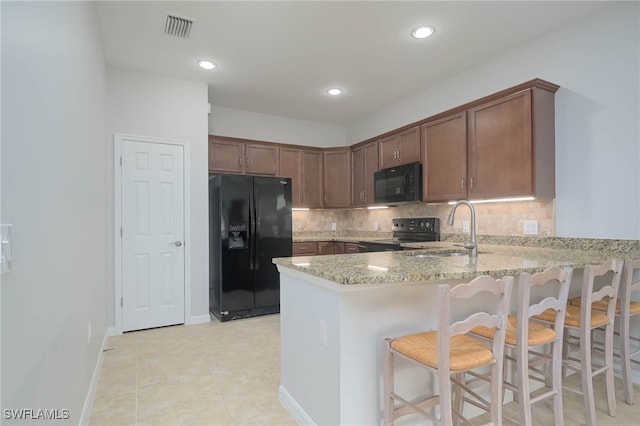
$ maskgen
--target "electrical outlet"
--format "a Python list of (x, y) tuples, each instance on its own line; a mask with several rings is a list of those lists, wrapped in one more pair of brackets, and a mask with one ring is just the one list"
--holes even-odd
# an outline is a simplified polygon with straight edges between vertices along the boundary
[(318, 323), (319, 339), (320, 343), (325, 347), (327, 347), (327, 325), (326, 321), (318, 319)]
[(462, 231), (465, 232), (470, 232), (470, 221), (468, 220), (462, 220)]
[(378, 231), (379, 229), (379, 223), (376, 221), (374, 221), (373, 224), (374, 231)]
[(92, 323), (90, 320), (88, 323), (88, 343), (91, 343), (92, 333)]
[(337, 229), (337, 226), (335, 222), (334, 221), (331, 225), (331, 230), (334, 231)]
[(526, 235), (537, 235), (538, 233), (538, 221), (534, 220), (524, 220), (523, 223), (523, 233)]

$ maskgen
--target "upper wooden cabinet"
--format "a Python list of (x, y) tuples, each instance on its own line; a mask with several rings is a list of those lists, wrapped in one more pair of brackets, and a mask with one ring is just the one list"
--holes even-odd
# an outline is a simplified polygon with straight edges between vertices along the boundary
[(420, 127), (417, 126), (398, 133), (380, 140), (379, 143), (379, 165), (380, 169), (384, 169), (404, 164), (408, 164), (420, 161)]
[(323, 154), (321, 150), (303, 149), (292, 147), (281, 146), (279, 154), (280, 158), (280, 167), (279, 176), (292, 178), (292, 203), (294, 207), (323, 208), (323, 192), (322, 188), (323, 172)]
[(423, 198), (424, 202), (440, 202), (466, 198), (481, 199), (526, 196), (553, 198), (555, 194), (554, 94), (558, 86), (537, 80), (531, 86), (501, 93), (469, 104), (467, 111), (458, 111), (425, 123), (422, 127)]
[(352, 206), (366, 206), (374, 203), (374, 173), (379, 170), (378, 163), (379, 159), (378, 146), (378, 141), (355, 147), (351, 151), (351, 174)]
[(351, 149), (343, 149), (327, 151), (324, 152), (324, 207), (331, 208), (350, 207), (351, 203)]
[(209, 170), (215, 172), (238, 173), (243, 173), (257, 175), (276, 175), (278, 171), (278, 146), (271, 144), (264, 144), (239, 140), (209, 136)]
[(315, 208), (321, 208), (324, 206), (323, 201), (323, 153), (321, 150), (302, 150), (301, 155), (302, 204), (302, 207)]
[(462, 199), (467, 198), (467, 137), (466, 112), (461, 112), (423, 125), (421, 133), (422, 143), (423, 187), (423, 201), (428, 202), (444, 201)]
[(554, 93), (544, 88), (534, 87), (511, 94), (472, 108), (468, 110), (468, 171), (469, 183), (468, 194), (469, 198), (488, 198), (518, 196), (532, 196), (552, 199), (555, 195), (555, 137), (554, 114)]

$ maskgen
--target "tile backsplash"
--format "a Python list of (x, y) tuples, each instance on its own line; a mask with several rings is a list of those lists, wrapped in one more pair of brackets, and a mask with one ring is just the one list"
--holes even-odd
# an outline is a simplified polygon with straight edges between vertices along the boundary
[[(457, 210), (453, 227), (447, 226), (446, 221), (452, 206), (448, 205), (409, 204), (380, 210), (358, 209), (293, 211), (293, 232), (304, 231), (331, 231), (334, 223), (337, 231), (372, 231), (391, 232), (391, 220), (396, 217), (440, 217), (441, 233), (462, 233), (462, 221), (470, 218), (469, 209), (465, 206), (460, 206)], [(525, 220), (538, 221), (538, 236), (550, 237), (555, 236), (554, 205), (554, 200), (536, 200), (534, 201), (487, 203), (475, 204), (477, 233), (481, 235), (524, 235), (523, 224)]]

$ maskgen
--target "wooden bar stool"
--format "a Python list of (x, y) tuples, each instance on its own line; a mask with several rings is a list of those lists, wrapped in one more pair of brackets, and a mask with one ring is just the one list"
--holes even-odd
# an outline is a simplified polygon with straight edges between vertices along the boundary
[[(625, 402), (630, 405), (634, 405), (634, 395), (632, 379), (631, 362), (639, 363), (631, 358), (640, 355), (640, 347), (635, 349), (632, 353), (630, 344), (632, 340), (640, 343), (640, 338), (630, 335), (630, 318), (640, 314), (640, 302), (632, 301), (633, 292), (640, 292), (640, 280), (634, 281), (633, 279), (634, 273), (640, 273), (640, 258), (625, 260), (623, 269), (618, 298), (615, 307), (615, 315), (618, 321), (619, 327), (620, 345), (614, 347), (614, 355), (620, 356), (622, 369), (621, 371), (624, 385), (625, 398)], [(592, 304), (592, 308), (602, 312), (606, 312), (608, 305), (607, 300), (601, 300)], [(577, 306), (581, 306), (581, 298), (576, 298), (571, 300), (571, 305)]]
[[(552, 267), (542, 272), (534, 274), (523, 273), (519, 275), (518, 292), (517, 315), (508, 317), (509, 322), (505, 339), (505, 368), (508, 361), (516, 361), (516, 381), (508, 382), (505, 372), (504, 387), (512, 390), (519, 404), (519, 419), (509, 419), (517, 423), (530, 426), (532, 422), (531, 406), (540, 401), (553, 398), (555, 426), (560, 426), (564, 424), (562, 397), (562, 375), (564, 312), (566, 308), (572, 268)], [(541, 362), (551, 365), (551, 382), (550, 389), (534, 397), (531, 396), (529, 379), (545, 383), (549, 381), (547, 375), (538, 366)], [(553, 296), (545, 297), (538, 303), (530, 304), (532, 288), (540, 286), (555, 286)], [(557, 313), (553, 327), (530, 319), (548, 309)], [(477, 327), (471, 331), (487, 339), (493, 339), (496, 331), (485, 327)], [(551, 355), (538, 351), (533, 351), (534, 347), (551, 344)], [(509, 356), (508, 351), (515, 352), (515, 357)]]
[[(430, 331), (384, 340), (384, 425), (392, 425), (396, 419), (405, 415), (417, 413), (432, 421), (446, 425), (456, 424), (463, 419), (463, 402), (468, 402), (484, 409), (490, 413), (492, 424), (502, 425), (502, 383), (504, 342), (509, 301), (514, 277), (506, 277), (497, 280), (488, 276), (481, 276), (466, 284), (460, 284), (452, 288), (445, 284), (439, 285), (439, 304), (440, 308), (437, 330)], [(396, 394), (394, 390), (394, 355), (400, 356), (436, 374), (439, 394), (426, 395), (410, 401)], [(499, 302), (483, 311), (478, 311), (459, 321), (452, 322), (453, 302), (470, 298), (488, 292), (496, 296)], [(484, 367), (490, 367), (490, 375), (484, 377), (489, 382), (490, 402), (483, 398), (474, 390), (468, 389), (465, 385), (464, 373)], [(481, 325), (498, 329), (492, 345), (488, 346), (467, 334), (471, 329)], [(440, 405), (440, 418), (424, 410), (435, 405)], [(452, 408), (452, 389), (455, 393), (456, 410)], [(464, 397), (464, 392), (468, 392), (470, 397)], [(401, 404), (396, 406), (396, 400)]]
[[(605, 372), (608, 410), (610, 416), (617, 416), (614, 388), (613, 353), (613, 330), (615, 305), (614, 301), (618, 291), (623, 264), (623, 260), (610, 260), (600, 265), (588, 265), (584, 267), (581, 297), (583, 303), (580, 307), (569, 304), (566, 309), (565, 318), (565, 328), (563, 368), (581, 373), (582, 385), (580, 390), (564, 386), (564, 390), (575, 392), (583, 395), (587, 421), (588, 425), (597, 425), (593, 386), (593, 377)], [(592, 348), (592, 335), (593, 331), (603, 326), (605, 332), (604, 361), (602, 365), (593, 365)], [(547, 310), (536, 318), (551, 324), (555, 323), (556, 311)], [(591, 309), (591, 303), (604, 300), (607, 305), (607, 313)], [(599, 283), (599, 289), (593, 289), (596, 278), (604, 282)], [(571, 356), (577, 347), (580, 357), (576, 358)]]

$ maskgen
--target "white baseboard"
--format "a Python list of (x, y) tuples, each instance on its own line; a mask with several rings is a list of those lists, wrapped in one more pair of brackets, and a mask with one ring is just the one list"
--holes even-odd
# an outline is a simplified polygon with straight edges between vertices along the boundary
[(121, 331), (117, 331), (115, 327), (110, 327), (108, 328), (107, 329), (107, 336), (113, 336), (122, 335), (122, 333)]
[(109, 336), (109, 328), (105, 332), (103, 340), (96, 363), (84, 404), (79, 424), (81, 426), (85, 426), (89, 425), (90, 418), (93, 404), (104, 358), (104, 352)]
[(185, 325), (191, 325), (198, 324), (207, 323), (211, 322), (211, 319), (209, 314), (205, 315), (191, 316), (188, 323)]
[(301, 425), (317, 426), (314, 422), (303, 409), (284, 388), (280, 384), (279, 389), (279, 400), (297, 422)]

